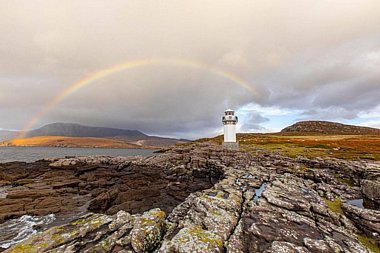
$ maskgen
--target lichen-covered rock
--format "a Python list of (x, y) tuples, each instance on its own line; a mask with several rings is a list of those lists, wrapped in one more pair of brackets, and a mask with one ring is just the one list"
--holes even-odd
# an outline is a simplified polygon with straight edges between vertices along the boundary
[(342, 206), (343, 211), (344, 211), (349, 218), (360, 228), (368, 234), (380, 241), (380, 211), (373, 210), (369, 209), (361, 208), (351, 205), (347, 203), (343, 203)]
[(313, 239), (306, 237), (303, 240), (303, 242), (306, 248), (307, 249), (311, 252), (329, 253), (334, 251), (325, 240), (319, 239)]
[(139, 253), (151, 252), (158, 246), (165, 231), (165, 220), (166, 214), (159, 209), (154, 209), (144, 213), (141, 217), (137, 218), (137, 220), (131, 232), (131, 238), (132, 246), (135, 251)]
[(190, 252), (195, 253), (216, 253), (223, 252), (223, 240), (221, 237), (214, 233), (196, 226), (192, 226), (181, 229), (170, 241), (164, 242), (162, 246), (158, 251), (160, 253), (171, 252), (182, 253), (186, 253)]
[[(227, 252), (334, 252), (338, 249), (345, 252), (351, 250), (352, 246), (360, 252), (366, 252), (366, 248), (362, 246), (355, 236), (356, 229), (351, 223), (330, 210), (324, 212), (323, 209), (329, 209), (316, 191), (310, 188), (306, 188), (305, 182), (301, 179), (288, 174), (280, 175), (267, 186), (264, 191), (261, 198), (253, 205), (248, 205), (242, 215), (240, 223), (228, 242), (227, 247)], [(344, 222), (349, 223), (344, 227), (340, 227)]]
[(298, 246), (289, 242), (279, 241), (274, 241), (269, 249), (268, 249), (263, 252), (268, 253), (309, 253), (310, 251), (305, 248), (306, 247)]
[(376, 202), (380, 203), (380, 181), (376, 180), (362, 180), (361, 183), (361, 190), (364, 196), (369, 199)]
[(55, 252), (65, 252), (65, 249), (72, 246), (72, 242), (77, 240), (78, 244), (85, 243), (79, 239), (87, 237), (89, 235), (93, 232), (100, 229), (104, 225), (109, 224), (112, 220), (112, 218), (108, 216), (99, 214), (91, 214), (86, 216), (72, 222), (66, 225), (54, 227), (42, 233), (37, 234), (33, 236), (29, 239), (13, 247), (5, 252), (12, 253), (26, 252), (30, 253), (39, 252), (43, 252), (55, 249)]
[(83, 251), (87, 253), (94, 253), (92, 252), (101, 253), (105, 253), (112, 252), (113, 249), (118, 246), (126, 246), (130, 244), (130, 240), (125, 244), (121, 244), (119, 240), (129, 231), (133, 228), (133, 224), (135, 219), (132, 215), (124, 211), (120, 211), (112, 217), (112, 222), (108, 226), (108, 230), (103, 239), (98, 241), (95, 245), (87, 245)]

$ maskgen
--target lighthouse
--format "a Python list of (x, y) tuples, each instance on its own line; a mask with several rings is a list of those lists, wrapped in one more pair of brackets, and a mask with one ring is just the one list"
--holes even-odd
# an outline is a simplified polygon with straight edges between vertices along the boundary
[(238, 121), (238, 117), (234, 115), (234, 111), (230, 109), (227, 109), (224, 113), (224, 117), (223, 115), (222, 120), (224, 127), (224, 138), (223, 147), (224, 147), (228, 149), (234, 149), (234, 150), (238, 149), (238, 144), (236, 140), (236, 125)]

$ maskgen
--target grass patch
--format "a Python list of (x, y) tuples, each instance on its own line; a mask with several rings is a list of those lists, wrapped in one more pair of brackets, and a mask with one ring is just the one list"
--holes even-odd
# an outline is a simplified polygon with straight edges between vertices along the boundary
[(335, 176), (335, 179), (339, 182), (347, 185), (352, 187), (356, 185), (355, 184), (354, 181), (353, 181), (349, 179), (343, 178), (338, 177), (340, 176)]
[(364, 234), (360, 234), (358, 235), (357, 236), (358, 240), (365, 246), (370, 250), (375, 253), (380, 253), (380, 249), (378, 245), (377, 244), (376, 240), (370, 238)]
[(299, 169), (305, 171), (311, 169), (308, 167), (304, 164), (300, 164)]
[(344, 214), (343, 210), (342, 209), (341, 204), (342, 204), (340, 199), (338, 198), (336, 198), (336, 199), (332, 201), (325, 198), (323, 198), (324, 201), (331, 211), (332, 211), (338, 214)]
[(295, 158), (299, 156), (305, 156), (310, 158), (317, 157), (325, 156), (327, 155), (326, 150), (322, 150), (318, 148), (312, 148), (298, 144), (286, 143), (287, 144), (275, 143), (270, 143), (272, 144), (268, 144), (261, 146), (260, 144), (257, 146), (268, 149), (272, 151), (276, 151), (285, 156)]
[(330, 149), (331, 147), (327, 145), (323, 144), (317, 144), (309, 146), (310, 148), (325, 149)]
[(376, 156), (373, 154), (363, 154), (365, 155), (360, 155), (359, 158), (361, 159), (376, 160)]

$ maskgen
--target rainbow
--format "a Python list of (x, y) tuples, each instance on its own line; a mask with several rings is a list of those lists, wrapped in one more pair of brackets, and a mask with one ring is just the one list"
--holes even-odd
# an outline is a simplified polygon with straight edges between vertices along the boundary
[(196, 68), (201, 69), (205, 69), (213, 73), (229, 80), (243, 87), (257, 98), (260, 97), (260, 93), (245, 81), (232, 73), (219, 69), (207, 64), (196, 61), (179, 59), (157, 58), (152, 58), (148, 59), (136, 60), (114, 65), (97, 71), (70, 85), (65, 89), (54, 97), (39, 111), (31, 118), (23, 128), (22, 133), (19, 138), (25, 137), (26, 132), (30, 130), (40, 119), (60, 103), (64, 99), (80, 89), (93, 83), (100, 79), (104, 78), (115, 73), (132, 68), (153, 65), (172, 65)]

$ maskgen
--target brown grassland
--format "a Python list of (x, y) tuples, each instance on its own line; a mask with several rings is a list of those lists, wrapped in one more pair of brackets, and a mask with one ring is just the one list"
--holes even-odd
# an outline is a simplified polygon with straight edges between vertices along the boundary
[[(329, 157), (353, 160), (366, 159), (380, 161), (380, 135), (328, 135), (290, 136), (278, 134), (255, 134), (245, 133), (237, 135), (237, 139), (241, 148), (248, 151), (253, 151), (253, 147), (264, 149), (271, 151), (277, 152), (285, 156), (291, 157), (304, 156), (310, 158), (318, 157), (325, 158)], [(200, 142), (212, 140), (222, 144), (223, 136), (218, 136), (214, 138), (199, 139)]]
[(0, 143), (0, 146), (35, 146), (58, 147), (86, 147), (109, 148), (140, 148), (143, 146), (130, 143), (125, 142), (125, 141), (106, 138), (81, 137), (75, 137), (53, 136), (42, 136), (40, 137), (23, 138), (15, 139), (11, 140)]

